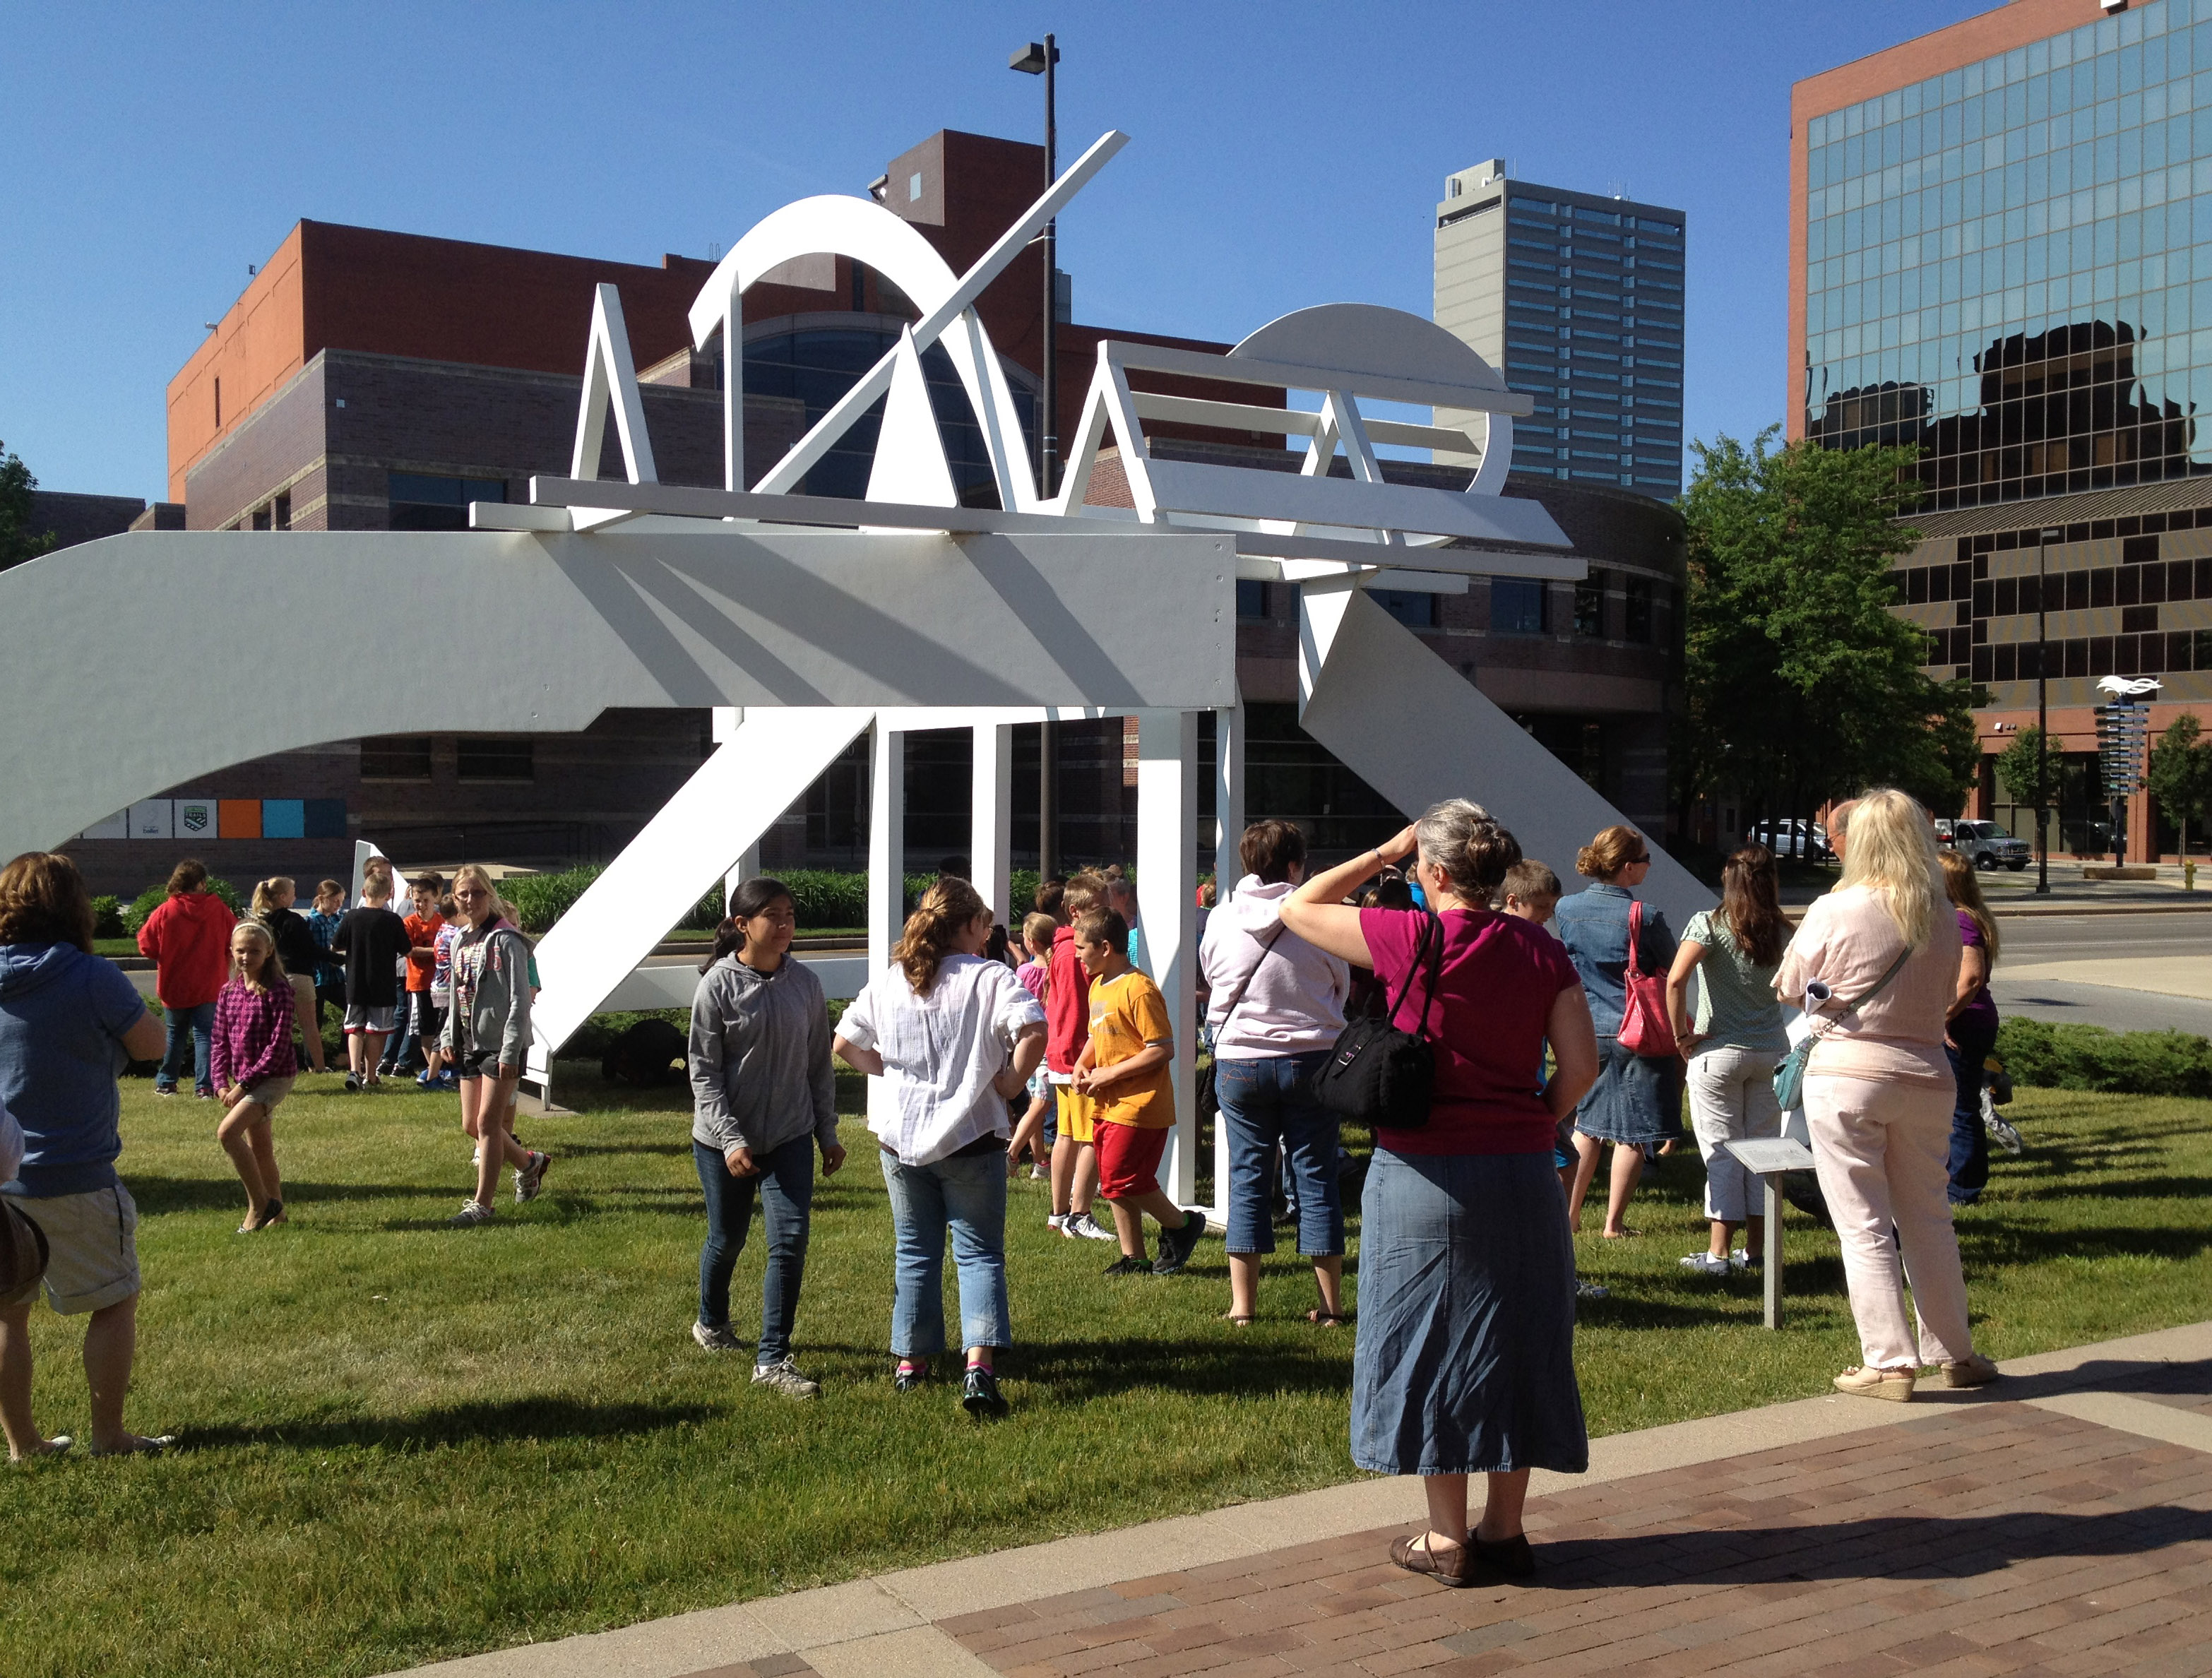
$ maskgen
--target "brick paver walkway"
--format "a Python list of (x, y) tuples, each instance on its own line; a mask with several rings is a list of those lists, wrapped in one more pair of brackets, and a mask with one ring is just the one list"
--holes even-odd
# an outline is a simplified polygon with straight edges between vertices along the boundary
[[(1098, 1670), (1137, 1678), (1204, 1671), (1212, 1678), (1330, 1674), (1375, 1678), (1417, 1670), (1451, 1678), (1498, 1673), (1779, 1674), (1864, 1678), (1916, 1670), (1964, 1675), (2212, 1672), (2212, 1456), (2017, 1403), (1993, 1402), (1936, 1412), (1925, 1420), (1531, 1499), (1528, 1521), (1543, 1565), (1534, 1581), (1454, 1590), (1401, 1572), (1386, 1559), (1391, 1529), (964, 1616), (943, 1628), (1010, 1678), (1063, 1678)], [(2195, 1365), (2148, 1397), (2212, 1411), (2212, 1365)]]

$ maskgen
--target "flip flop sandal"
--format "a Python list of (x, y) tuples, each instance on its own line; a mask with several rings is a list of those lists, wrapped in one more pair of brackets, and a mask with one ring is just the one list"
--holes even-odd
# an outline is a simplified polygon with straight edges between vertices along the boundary
[(1330, 1314), (1316, 1308), (1304, 1313), (1305, 1320), (1315, 1326), (1333, 1328), (1352, 1325), (1353, 1319), (1351, 1313)]

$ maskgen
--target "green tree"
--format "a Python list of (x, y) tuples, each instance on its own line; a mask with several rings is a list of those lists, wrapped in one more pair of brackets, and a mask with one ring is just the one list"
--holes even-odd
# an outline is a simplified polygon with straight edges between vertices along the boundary
[(1844, 452), (1801, 443), (1774, 448), (1771, 426), (1747, 445), (1728, 437), (1694, 445), (1698, 464), (1680, 503), (1689, 534), (1685, 651), (1686, 701), (1676, 731), (1674, 767), (1680, 803), (1733, 786), (1754, 812), (1808, 815), (1828, 799), (1880, 782), (1901, 785), (1936, 809), (1955, 808), (1977, 767), (1970, 684), (1937, 682), (1923, 675), (1924, 635), (1893, 612), (1892, 561), (1916, 545), (1915, 533), (1897, 521), (1920, 493), (1910, 473), (1915, 450), (1875, 447)]
[(2039, 785), (2039, 776), (2045, 771), (2041, 731), (2032, 726), (2021, 727), (1995, 763), (1995, 773), (2016, 804), (2040, 806), (2047, 803)]
[(0, 571), (50, 551), (56, 538), (52, 532), (36, 532), (32, 528), (33, 512), (32, 495), (38, 482), (19, 457), (7, 452), (4, 442), (0, 442)]
[(2146, 777), (2148, 788), (2166, 817), (2179, 829), (2181, 856), (2186, 858), (2189, 829), (2192, 822), (2203, 825), (2208, 802), (2212, 802), (2212, 742), (2199, 741), (2200, 726), (2195, 714), (2185, 712), (2161, 736), (2148, 755)]

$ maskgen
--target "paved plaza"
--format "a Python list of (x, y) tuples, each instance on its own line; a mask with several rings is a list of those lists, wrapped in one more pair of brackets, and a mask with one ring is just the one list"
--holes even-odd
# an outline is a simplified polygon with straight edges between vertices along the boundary
[(775, 1678), (1008, 1674), (1011, 1678), (1269, 1675), (1713, 1674), (1873, 1678), (1899, 1673), (2189, 1675), (2212, 1672), (2212, 1322), (2005, 1363), (2006, 1380), (1987, 1393), (1933, 1393), (1907, 1407), (1826, 1396), (1595, 1440), (1587, 1476), (1537, 1475), (1528, 1516), (1542, 1566), (1534, 1580), (1452, 1590), (1389, 1565), (1387, 1541), (1417, 1524), (1419, 1499), (1409, 1481), (1377, 1480), (938, 1566), (424, 1669), (444, 1678)]

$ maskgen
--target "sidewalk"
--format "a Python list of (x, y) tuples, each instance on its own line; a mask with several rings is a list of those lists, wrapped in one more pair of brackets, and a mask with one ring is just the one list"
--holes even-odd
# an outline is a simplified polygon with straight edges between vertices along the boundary
[(1933, 1392), (1907, 1406), (1826, 1396), (1595, 1440), (1587, 1475), (1536, 1474), (1527, 1515), (1540, 1565), (1534, 1581), (1450, 1590), (1389, 1566), (1387, 1542), (1420, 1523), (1419, 1490), (1407, 1480), (1380, 1480), (944, 1564), (417, 1669), (441, 1678), (1070, 1678), (1086, 1672), (1243, 1678), (1319, 1672), (1371, 1678), (1419, 1670), (1449, 1678), (1505, 1672), (1873, 1677), (1890, 1674), (2212, 1673), (2212, 1322), (2006, 1363), (2004, 1381), (1985, 1393)]

